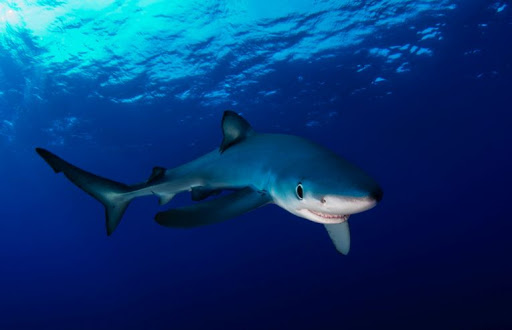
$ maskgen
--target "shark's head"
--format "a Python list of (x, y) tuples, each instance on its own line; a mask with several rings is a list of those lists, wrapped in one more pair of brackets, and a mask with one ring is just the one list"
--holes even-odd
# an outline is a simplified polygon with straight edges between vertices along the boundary
[(271, 192), (275, 203), (295, 215), (315, 222), (327, 224), (341, 223), (347, 220), (350, 215), (368, 210), (373, 207), (382, 199), (383, 193), (380, 187), (370, 176), (354, 165), (329, 152), (322, 152), (313, 157), (305, 157), (297, 158), (295, 165), (286, 169), (281, 175), (277, 176)]

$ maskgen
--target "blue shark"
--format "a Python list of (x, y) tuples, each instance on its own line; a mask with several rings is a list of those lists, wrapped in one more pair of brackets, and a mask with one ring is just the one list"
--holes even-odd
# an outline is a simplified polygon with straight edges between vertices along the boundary
[[(194, 204), (156, 213), (155, 221), (162, 226), (186, 228), (212, 224), (233, 218), (260, 207), (272, 203), (297, 216), (324, 225), (337, 250), (346, 255), (350, 249), (349, 216), (373, 208), (382, 198), (383, 192), (377, 183), (362, 170), (330, 150), (309, 140), (293, 135), (257, 133), (245, 119), (236, 113), (228, 110), (223, 113), (222, 124), (223, 139), (220, 147), (192, 161), (174, 168), (155, 167), (147, 180), (137, 184), (128, 185), (97, 176), (73, 165), (45, 149), (36, 148), (36, 152), (47, 162), (56, 173), (62, 172), (70, 181), (103, 204), (105, 208), (107, 235), (111, 235), (117, 227), (130, 202), (137, 197), (156, 195), (161, 205), (166, 204), (178, 193), (190, 192)], [(225, 190), (229, 193), (217, 196)]]

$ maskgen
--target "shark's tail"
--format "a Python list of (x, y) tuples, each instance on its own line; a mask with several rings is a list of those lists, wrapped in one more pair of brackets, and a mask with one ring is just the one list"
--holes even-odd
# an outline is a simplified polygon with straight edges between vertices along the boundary
[(119, 223), (125, 211), (133, 197), (127, 194), (132, 189), (127, 185), (103, 178), (83, 170), (65, 161), (47, 150), (40, 148), (36, 148), (36, 152), (49, 164), (56, 173), (63, 172), (66, 177), (77, 186), (102, 203), (105, 206), (107, 235), (111, 235)]

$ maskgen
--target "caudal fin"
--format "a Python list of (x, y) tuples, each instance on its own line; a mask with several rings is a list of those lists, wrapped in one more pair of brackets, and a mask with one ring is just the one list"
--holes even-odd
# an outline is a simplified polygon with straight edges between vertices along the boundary
[(130, 192), (130, 187), (124, 184), (100, 177), (91, 173), (85, 171), (65, 161), (51, 152), (41, 148), (36, 148), (36, 152), (49, 164), (56, 173), (63, 172), (66, 177), (77, 186), (102, 203), (105, 206), (107, 235), (111, 235), (118, 225), (122, 217), (132, 198), (133, 197), (126, 197), (126, 193)]

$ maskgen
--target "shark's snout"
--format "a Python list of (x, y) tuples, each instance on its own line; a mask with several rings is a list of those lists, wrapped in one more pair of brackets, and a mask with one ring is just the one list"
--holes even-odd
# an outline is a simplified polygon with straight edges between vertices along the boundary
[(380, 202), (382, 200), (383, 196), (383, 192), (381, 188), (379, 187), (378, 187), (370, 193), (370, 197), (376, 201), (376, 202)]

